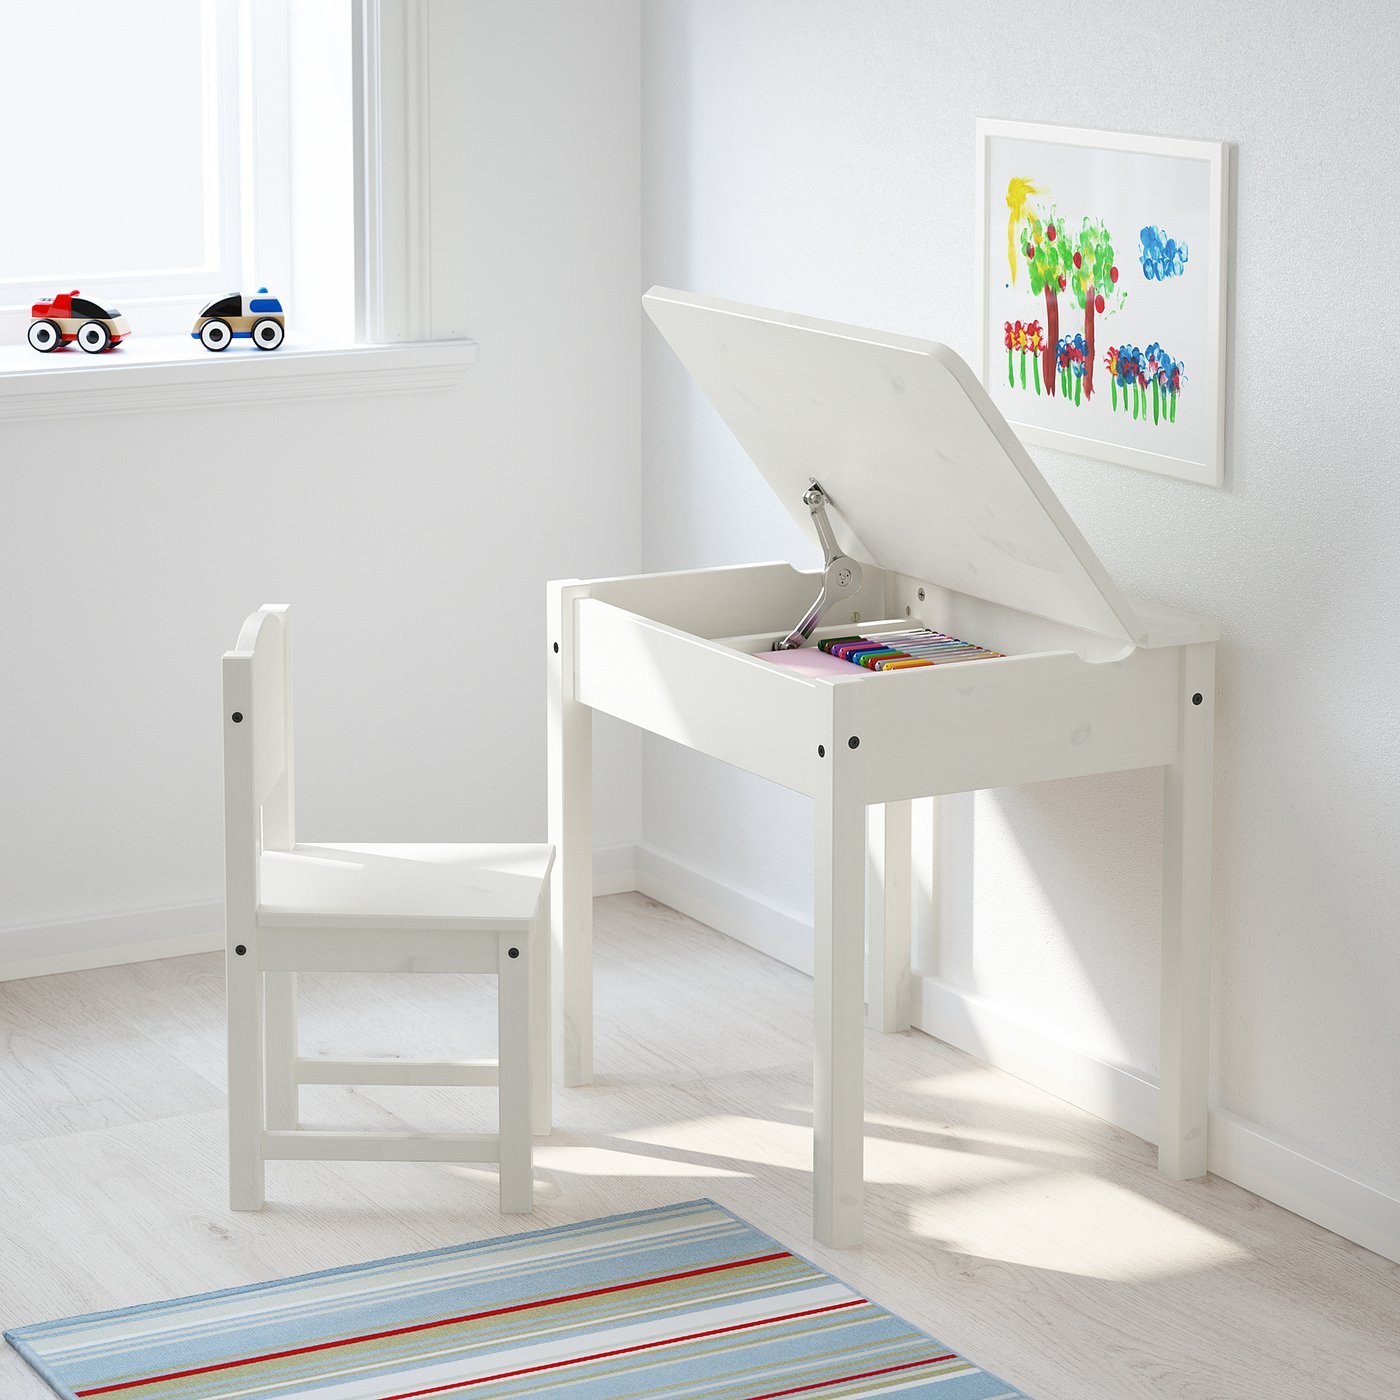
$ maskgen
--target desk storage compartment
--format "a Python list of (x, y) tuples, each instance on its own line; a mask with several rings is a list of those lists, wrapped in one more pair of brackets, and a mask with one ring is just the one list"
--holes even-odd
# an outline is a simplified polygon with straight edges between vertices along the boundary
[[(964, 638), (1008, 653), (1004, 656), (890, 673), (843, 664), (841, 673), (812, 675), (772, 662), (759, 652), (790, 627), (793, 603), (805, 608), (812, 577), (780, 565), (602, 582), (574, 601), (578, 697), (583, 703), (796, 790), (812, 793), (834, 706), (839, 728), (860, 739), (861, 769), (868, 803), (1166, 763), (1175, 745), (1178, 653), (1122, 647), (1113, 660), (1091, 661), (1065, 646), (1073, 630), (1032, 618), (996, 617), (1007, 609), (966, 610), (980, 630), (959, 629)], [(953, 630), (946, 616), (956, 608), (944, 591), (925, 588), (924, 614), (879, 618), (872, 624)], [(888, 580), (875, 568), (872, 589), (861, 599), (885, 602)], [(682, 629), (656, 613), (708, 627), (712, 635)], [(820, 628), (819, 637), (863, 628), (849, 622)], [(751, 624), (746, 630), (713, 634), (735, 622)]]

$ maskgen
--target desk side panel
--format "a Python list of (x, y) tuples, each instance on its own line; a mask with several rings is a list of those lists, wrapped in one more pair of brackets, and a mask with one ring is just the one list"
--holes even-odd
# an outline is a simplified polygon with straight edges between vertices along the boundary
[(852, 699), (863, 756), (866, 802), (884, 802), (1160, 765), (1175, 761), (1178, 731), (1179, 649), (1139, 650), (1116, 662), (1089, 663), (1070, 653), (1016, 657), (872, 677)]
[(785, 671), (592, 598), (576, 601), (577, 697), (582, 703), (802, 793), (811, 795), (816, 752), (813, 684)]

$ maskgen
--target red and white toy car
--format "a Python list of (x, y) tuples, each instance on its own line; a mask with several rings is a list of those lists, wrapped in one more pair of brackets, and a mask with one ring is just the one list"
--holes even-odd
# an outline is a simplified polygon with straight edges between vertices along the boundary
[(60, 293), (50, 300), (37, 302), (31, 308), (32, 319), (27, 336), (29, 344), (38, 351), (48, 353), (75, 341), (86, 353), (97, 354), (108, 350), (130, 335), (129, 325), (120, 312), (103, 308), (94, 302), (81, 298), (76, 289), (70, 293)]

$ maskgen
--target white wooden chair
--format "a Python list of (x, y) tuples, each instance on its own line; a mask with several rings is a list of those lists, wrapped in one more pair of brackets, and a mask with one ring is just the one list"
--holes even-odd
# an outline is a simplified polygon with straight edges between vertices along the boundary
[[(269, 604), (247, 618), (234, 649), (223, 656), (230, 1198), (233, 1210), (258, 1210), (264, 1204), (264, 1162), (269, 1159), (499, 1162), (501, 1211), (522, 1213), (533, 1209), (532, 1134), (550, 1131), (548, 876), (554, 853), (548, 845), (309, 845), (295, 842), (289, 609)], [(297, 1053), (297, 972), (328, 971), (492, 973), (498, 977), (499, 1061), (455, 1062), (305, 1058)], [(499, 1118), (497, 1134), (322, 1132), (298, 1128), (298, 1088), (305, 1083), (499, 1086)]]

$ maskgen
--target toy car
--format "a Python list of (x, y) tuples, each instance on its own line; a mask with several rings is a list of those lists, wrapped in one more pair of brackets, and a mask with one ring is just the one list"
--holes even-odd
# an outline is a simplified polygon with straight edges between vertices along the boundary
[(191, 333), (209, 351), (224, 351), (235, 338), (249, 338), (258, 350), (275, 350), (282, 344), (285, 334), (285, 318), (280, 301), (268, 294), (264, 286), (252, 297), (231, 293), (206, 305), (195, 320)]
[(75, 341), (86, 353), (101, 353), (115, 346), (130, 334), (130, 328), (119, 311), (105, 309), (94, 302), (81, 298), (76, 289), (71, 292), (58, 294), (49, 300), (35, 303), (31, 309), (32, 320), (27, 335), (29, 346), (43, 353), (49, 353)]

